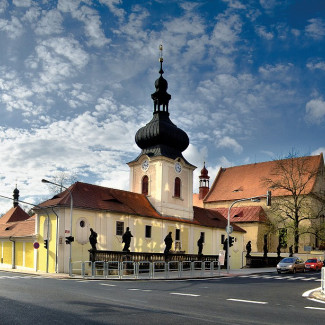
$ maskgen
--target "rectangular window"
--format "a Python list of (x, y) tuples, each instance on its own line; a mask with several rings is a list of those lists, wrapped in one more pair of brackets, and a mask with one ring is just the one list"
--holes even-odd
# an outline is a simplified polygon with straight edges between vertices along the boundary
[(116, 235), (122, 236), (124, 232), (124, 222), (118, 221), (116, 223)]
[(225, 236), (223, 233), (221, 236), (221, 244), (223, 244), (225, 240)]
[(180, 240), (180, 229), (176, 229), (175, 236), (175, 240), (178, 241)]
[(152, 227), (148, 225), (146, 225), (145, 228), (145, 237), (147, 238), (151, 238), (151, 233)]
[(203, 243), (205, 243), (205, 232), (201, 232), (201, 236), (203, 239)]

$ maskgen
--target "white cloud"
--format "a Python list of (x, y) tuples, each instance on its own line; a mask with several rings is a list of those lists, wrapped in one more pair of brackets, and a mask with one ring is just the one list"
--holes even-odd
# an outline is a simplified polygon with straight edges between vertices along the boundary
[(59, 11), (55, 9), (47, 12), (46, 11), (44, 15), (43, 16), (38, 22), (35, 29), (35, 33), (39, 35), (43, 35), (60, 34), (63, 30), (62, 23), (63, 19)]
[(13, 4), (18, 7), (30, 7), (31, 5), (31, 0), (13, 0)]
[(228, 136), (226, 136), (216, 140), (216, 146), (219, 148), (227, 148), (231, 149), (234, 153), (240, 154), (243, 150), (243, 148), (235, 139)]
[(318, 155), (322, 153), (323, 153), (324, 156), (325, 152), (325, 147), (321, 147), (317, 149), (310, 154), (313, 155)]
[(323, 19), (317, 18), (313, 18), (309, 20), (308, 19), (309, 25), (306, 26), (305, 31), (307, 35), (308, 36), (316, 40), (320, 40), (324, 38), (325, 34), (325, 23)]
[[(84, 23), (84, 27), (85, 33), (88, 38), (87, 42), (88, 46), (102, 47), (110, 43), (112, 41), (106, 37), (102, 27), (100, 17), (97, 11), (84, 4), (84, 1), (80, 1), (72, 2), (69, 0), (60, 0), (57, 8), (63, 12), (67, 13), (68, 11), (72, 16), (72, 17)], [(89, 5), (92, 3), (90, 1)]]
[(211, 39), (211, 45), (217, 47), (219, 51), (220, 51), (224, 54), (230, 54), (236, 50), (235, 44), (239, 39), (239, 35), (242, 29), (242, 21), (238, 15), (232, 15), (228, 16), (221, 14), (216, 18), (217, 22), (214, 28)]
[(314, 61), (307, 63), (306, 67), (307, 66), (310, 70), (317, 70), (315, 69), (324, 70), (325, 72), (325, 61), (317, 60), (318, 61)]
[(18, 18), (13, 16), (11, 19), (11, 21), (3, 19), (0, 19), (0, 31), (2, 31), (6, 32), (8, 37), (12, 39), (14, 39), (22, 35), (23, 33), (23, 27), (21, 23)]
[(267, 31), (265, 26), (256, 26), (256, 28), (255, 28), (258, 35), (263, 38), (267, 40), (272, 40), (274, 36), (272, 32), (269, 32)]
[(8, 1), (6, 0), (4, 0), (0, 2), (0, 13), (6, 12), (5, 11), (8, 6)]
[(314, 99), (309, 101), (306, 105), (306, 120), (311, 123), (316, 124), (320, 124), (324, 120), (325, 114), (325, 101), (321, 98), (317, 98), (319, 99)]

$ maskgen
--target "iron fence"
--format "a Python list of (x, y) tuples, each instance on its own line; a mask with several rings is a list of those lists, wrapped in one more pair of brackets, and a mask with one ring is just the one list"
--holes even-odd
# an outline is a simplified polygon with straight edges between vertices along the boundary
[(161, 261), (138, 261), (140, 262), (132, 261), (84, 261), (71, 262), (70, 275), (72, 277), (76, 277), (96, 279), (157, 279), (180, 278), (207, 277), (220, 276), (220, 265), (218, 261), (171, 261), (167, 262)]

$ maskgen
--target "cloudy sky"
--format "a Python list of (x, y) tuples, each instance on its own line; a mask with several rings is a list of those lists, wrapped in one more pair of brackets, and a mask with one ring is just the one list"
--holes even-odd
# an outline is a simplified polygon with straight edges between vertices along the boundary
[[(134, 159), (140, 152), (134, 141), (136, 131), (152, 119), (153, 105), (150, 95), (155, 91), (154, 82), (159, 76), (159, 44), (163, 43), (164, 75), (169, 84), (171, 120), (188, 134), (191, 144), (184, 154), (187, 160), (198, 167), (194, 175), (194, 192), (198, 186), (198, 173), (205, 162), (212, 180), (220, 166), (224, 167), (271, 160), (288, 155), (293, 150), (301, 155), (312, 155), (325, 151), (324, 135), (325, 131), (325, 2), (317, 0), (212, 0), (189, 1), (175, 0), (0, 0), (0, 139), (1, 143), (0, 178), (0, 195), (10, 196), (17, 183), (22, 200), (37, 203), (49, 196), (49, 189), (41, 181), (42, 177), (51, 180), (59, 173), (73, 174), (77, 180), (127, 190), (129, 185), (129, 169), (126, 163)], [(6, 212), (13, 203), (8, 200), (0, 200), (0, 213)]]

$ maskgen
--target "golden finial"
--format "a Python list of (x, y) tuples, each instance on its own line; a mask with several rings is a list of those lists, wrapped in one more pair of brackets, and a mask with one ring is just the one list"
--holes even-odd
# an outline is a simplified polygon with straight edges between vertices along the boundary
[(159, 62), (163, 62), (163, 46), (161, 43), (159, 47), (160, 53), (160, 55)]

